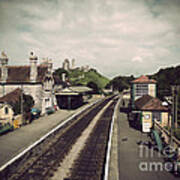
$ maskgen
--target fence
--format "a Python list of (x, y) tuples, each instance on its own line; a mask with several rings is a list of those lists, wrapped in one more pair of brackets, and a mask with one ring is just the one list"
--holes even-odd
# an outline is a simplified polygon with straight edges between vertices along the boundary
[[(156, 130), (158, 130), (162, 133), (162, 137), (164, 137), (166, 143), (169, 143), (170, 141), (170, 136), (171, 136), (169, 131), (160, 125), (160, 123), (156, 122), (155, 121), (155, 126), (154, 126)], [(173, 136), (172, 139), (172, 144), (174, 148), (176, 148), (180, 147), (180, 142), (177, 138)]]

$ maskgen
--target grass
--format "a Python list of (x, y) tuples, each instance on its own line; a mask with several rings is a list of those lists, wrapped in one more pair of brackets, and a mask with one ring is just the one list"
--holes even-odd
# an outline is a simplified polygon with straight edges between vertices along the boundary
[[(69, 74), (70, 79), (73, 84), (75, 85), (79, 84), (86, 85), (90, 82), (91, 82), (91, 81), (96, 83), (97, 84), (100, 89), (101, 87), (101, 89), (105, 87), (109, 81), (109, 79), (103, 76), (95, 70), (91, 70), (87, 72), (84, 72), (80, 70), (76, 69), (74, 70), (72, 70)], [(82, 78), (78, 78), (81, 76), (83, 76)]]

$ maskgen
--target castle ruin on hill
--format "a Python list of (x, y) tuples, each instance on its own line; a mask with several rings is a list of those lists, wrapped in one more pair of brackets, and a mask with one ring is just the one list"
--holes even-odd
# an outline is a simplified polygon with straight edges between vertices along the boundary
[(62, 64), (62, 68), (67, 71), (73, 70), (74, 69), (78, 69), (84, 72), (88, 72), (90, 69), (89, 65), (79, 67), (75, 67), (75, 59), (72, 59), (71, 62), (71, 64), (69, 60), (70, 59), (65, 59)]

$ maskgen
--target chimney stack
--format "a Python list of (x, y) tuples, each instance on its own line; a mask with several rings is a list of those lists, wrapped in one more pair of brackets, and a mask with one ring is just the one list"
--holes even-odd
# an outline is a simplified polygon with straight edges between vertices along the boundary
[(4, 53), (6, 52), (2, 52), (0, 57), (1, 71), (1, 82), (6, 82), (8, 77), (8, 70), (7, 66), (8, 62), (8, 58), (6, 54)]
[(38, 57), (35, 55), (34, 54), (32, 51), (30, 54), (29, 60), (30, 62), (30, 81), (32, 82), (36, 82), (37, 78), (38, 70), (37, 69), (37, 65)]

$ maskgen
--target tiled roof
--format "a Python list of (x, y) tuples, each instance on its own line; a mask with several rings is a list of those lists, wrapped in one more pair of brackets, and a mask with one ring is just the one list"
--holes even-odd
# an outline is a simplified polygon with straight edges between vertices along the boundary
[(18, 88), (13, 91), (0, 98), (0, 102), (2, 103), (6, 103), (12, 105), (17, 104), (15, 103), (19, 102), (22, 91), (22, 90)]
[[(8, 70), (8, 75), (7, 82), (30, 82), (30, 66), (7, 66)], [(43, 79), (45, 75), (48, 70), (48, 67), (43, 65), (43, 66), (41, 65), (37, 67), (39, 68), (38, 69), (37, 82), (42, 82)], [(1, 67), (0, 69), (0, 79), (1, 77)]]
[(145, 95), (140, 98), (138, 98), (135, 102), (135, 107), (139, 109), (141, 109), (146, 103), (150, 101), (153, 97), (148, 95)]
[(167, 111), (168, 109), (168, 108), (162, 105), (162, 101), (161, 101), (157, 98), (147, 95), (145, 95), (135, 101), (135, 105), (136, 109), (142, 110), (146, 110), (153, 111), (151, 110), (160, 111)]
[(157, 81), (152, 79), (150, 79), (146, 76), (142, 75), (142, 76), (132, 81), (132, 83), (157, 83)]
[(94, 90), (90, 88), (85, 86), (70, 86), (69, 88), (73, 91), (81, 93), (84, 92), (89, 92)]
[(84, 86), (72, 86), (68, 87), (64, 89), (59, 92), (59, 95), (77, 95), (83, 93), (89, 92), (93, 90), (92, 89), (88, 87)]

